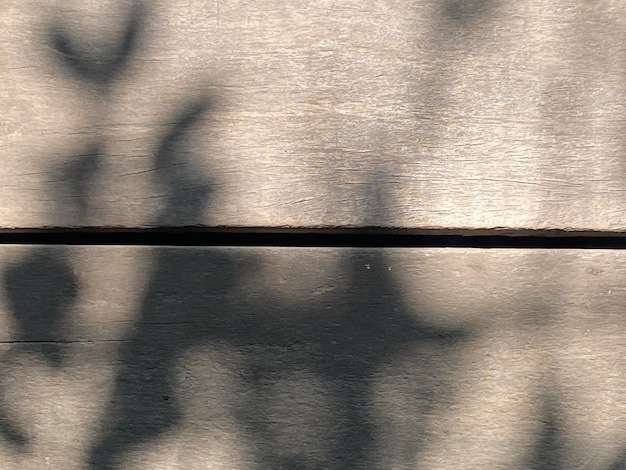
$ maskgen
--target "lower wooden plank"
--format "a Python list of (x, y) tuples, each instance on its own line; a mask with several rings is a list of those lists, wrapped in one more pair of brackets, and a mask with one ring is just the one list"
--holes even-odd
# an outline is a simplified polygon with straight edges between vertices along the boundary
[(626, 319), (626, 253), (619, 251), (416, 249), (79, 247), (4, 246), (0, 248), (0, 468), (119, 469), (355, 469), (462, 468), (619, 470), (626, 464)]

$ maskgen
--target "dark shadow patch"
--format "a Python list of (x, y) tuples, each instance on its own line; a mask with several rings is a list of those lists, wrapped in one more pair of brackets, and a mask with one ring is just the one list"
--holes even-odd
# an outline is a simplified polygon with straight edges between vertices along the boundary
[(528, 468), (534, 470), (565, 470), (569, 468), (565, 463), (565, 456), (563, 450), (562, 427), (560, 420), (555, 399), (548, 390), (544, 395), (541, 410), (541, 428), (535, 446), (533, 454), (528, 464)]
[(136, 45), (138, 36), (146, 13), (146, 8), (142, 2), (134, 2), (124, 32), (116, 45), (103, 52), (95, 49), (90, 50), (80, 41), (72, 37), (65, 27), (59, 24), (51, 26), (49, 32), (49, 42), (58, 55), (61, 62), (68, 70), (83, 80), (99, 85), (105, 91), (122, 72), (127, 65), (132, 52)]
[[(249, 348), (247, 368), (241, 371), (250, 390), (249, 401), (235, 403), (236, 416), (260, 452), (260, 468), (291, 469), (332, 469), (341, 470), (374, 468), (379, 457), (376, 447), (382, 429), (376, 427), (374, 415), (373, 379), (378, 368), (388, 363), (403, 349), (414, 351), (425, 345), (437, 345), (442, 355), (440, 363), (454, 363), (455, 354), (468, 333), (461, 330), (438, 328), (423, 322), (402, 303), (402, 295), (388, 275), (385, 260), (374, 250), (356, 250), (345, 256), (344, 277), (336, 280), (336, 292), (323, 300), (329, 309), (312, 308), (302, 304), (298, 312), (291, 313), (288, 307), (275, 306), (286, 320), (294, 315), (301, 320), (294, 324), (265, 323), (263, 318), (276, 317), (261, 310), (254, 314), (258, 323), (237, 335), (238, 341), (247, 340), (249, 345), (240, 342), (237, 346), (243, 350)], [(270, 408), (264, 407), (264, 399), (283, 377), (303, 370), (321, 378), (323, 382), (331, 385), (328, 400), (337, 405), (339, 413), (330, 427), (339, 430), (336, 436), (327, 442), (330, 450), (328, 458), (321, 460), (308, 455), (290, 455), (293, 450), (277, 444), (274, 419)], [(414, 411), (424, 417), (433, 405), (449, 398), (435, 389), (434, 384), (420, 398), (425, 407)], [(416, 380), (438, 374), (425, 364), (422, 369), (414, 372)], [(419, 436), (411, 438), (415, 456), (419, 455), (422, 443)], [(307, 443), (303, 435), (299, 448), (307, 448)], [(297, 441), (299, 430), (294, 428), (292, 440)]]
[[(373, 387), (376, 370), (402, 350), (437, 344), (439, 352), (452, 358), (468, 332), (434, 327), (423, 321), (402, 302), (402, 296), (385, 267), (385, 260), (374, 251), (347, 254), (336, 291), (325, 298), (328, 307), (282, 305), (271, 291), (252, 299), (240, 298), (239, 283), (260, 267), (255, 257), (235, 251), (219, 250), (200, 256), (193, 250), (158, 249), (155, 255), (151, 276), (138, 320), (121, 345), (113, 392), (87, 457), (88, 468), (95, 470), (123, 468), (128, 454), (180, 425), (183, 418), (180, 393), (173, 377), (176, 362), (188, 349), (198, 345), (219, 343), (235, 348), (243, 357), (239, 372), (243, 394), (232, 397), (233, 418), (257, 451), (256, 459), (260, 468), (284, 469), (339, 470), (371, 468), (377, 463), (376, 442), (382, 431), (375, 426)], [(192, 226), (200, 221), (212, 195), (213, 185), (194, 164), (189, 142), (190, 134), (210, 109), (209, 100), (203, 96), (190, 99), (174, 114), (154, 153), (153, 169), (156, 182), (162, 189), (162, 208), (154, 223), (162, 228), (181, 220)], [(328, 446), (328, 455), (318, 456), (306, 451), (305, 433), (294, 432), (298, 450), (283, 447), (278, 434), (268, 396), (280, 386), (282, 377), (300, 371), (319, 377), (329, 385), (328, 399), (337, 404), (337, 415), (329, 417), (337, 433), (332, 437), (321, 436)], [(125, 68), (136, 43), (145, 12), (142, 4), (136, 3), (118, 46), (102, 53), (82, 47), (61, 25), (50, 29), (50, 42), (66, 69), (83, 80), (97, 85), (104, 96)], [(61, 175), (69, 187), (62, 189), (76, 200), (76, 211), (84, 222), (90, 213), (89, 192), (105, 146), (96, 138)], [(423, 414), (447, 395), (434, 387), (424, 387), (423, 407), (416, 411)], [(415, 372), (417, 379), (437, 375), (433, 368), (427, 365)], [(419, 435), (413, 441), (416, 456), (422, 447)], [(384, 195), (377, 193), (376, 203), (380, 205)]]
[[(372, 377), (376, 369), (403, 348), (435, 343), (451, 353), (467, 334), (462, 331), (435, 328), (424, 323), (401, 302), (402, 297), (386, 270), (384, 259), (372, 251), (348, 255), (336, 292), (327, 298), (329, 309), (304, 305), (297, 307), (282, 305), (271, 291), (250, 299), (241, 298), (240, 283), (261, 267), (254, 256), (240, 251), (219, 250), (199, 253), (194, 250), (157, 248), (151, 277), (138, 320), (123, 343), (113, 393), (88, 458), (89, 469), (96, 470), (122, 468), (127, 454), (181, 424), (182, 408), (173, 374), (176, 361), (187, 349), (204, 344), (223, 344), (236, 349), (244, 360), (238, 374), (242, 378), (241, 393), (232, 397), (234, 418), (257, 452), (256, 458), (261, 468), (286, 469), (348, 469), (369, 468), (376, 457), (370, 454), (378, 435), (372, 414)], [(213, 182), (206, 179), (194, 164), (193, 155), (186, 150), (188, 136), (209, 109), (209, 100), (203, 96), (188, 102), (173, 118), (153, 155), (156, 181), (163, 190), (163, 208), (155, 222), (161, 227), (182, 216), (191, 223), (200, 220), (212, 193)], [(284, 375), (304, 371), (319, 377), (330, 385), (329, 399), (338, 404), (340, 415), (333, 417), (338, 435), (328, 441), (329, 455), (326, 459), (314, 458), (310, 453), (283, 448), (277, 435), (267, 398), (280, 384)], [(432, 397), (424, 397), (430, 404), (443, 398), (432, 390)], [(422, 373), (431, 376), (434, 372), (426, 368)]]
[(624, 452), (617, 460), (608, 470), (626, 470), (626, 452)]
[[(207, 252), (165, 248), (157, 251), (155, 267), (138, 322), (122, 348), (115, 386), (98, 439), (91, 450), (89, 464), (91, 469), (123, 468), (125, 454), (181, 424), (182, 412), (176, 383), (173, 378), (175, 363), (187, 349), (204, 344), (225, 345), (236, 349), (242, 361), (237, 371), (241, 381), (240, 389), (228, 399), (241, 433), (247, 437), (257, 451), (258, 469), (353, 469), (372, 468), (378, 457), (376, 444), (383, 429), (376, 428), (373, 411), (374, 403), (372, 388), (376, 369), (394, 359), (394, 355), (406, 348), (413, 351), (423, 345), (438, 345), (441, 356), (438, 364), (453, 364), (466, 333), (459, 330), (436, 328), (423, 322), (402, 304), (401, 295), (387, 275), (384, 261), (373, 251), (357, 253), (348, 260), (346, 277), (338, 279), (337, 293), (323, 299), (330, 309), (301, 305), (297, 312), (275, 300), (271, 292), (253, 299), (242, 299), (237, 288), (243, 277), (258, 269), (259, 264), (252, 255), (218, 250)], [(273, 414), (272, 395), (278, 388), (289, 394), (296, 391), (283, 389), (283, 378), (302, 372), (318, 377), (329, 386), (326, 399), (335, 404), (337, 413), (325, 418), (333, 422), (324, 424), (338, 431), (334, 436), (320, 436), (329, 451), (323, 458), (313, 450), (306, 452), (308, 430), (294, 428), (290, 432), (296, 448), (286, 448), (281, 440), (282, 426), (290, 426)], [(425, 416), (431, 406), (449, 398), (434, 376), (443, 373), (425, 365), (411, 377), (432, 381), (419, 399), (426, 405), (416, 411)], [(420, 452), (420, 435), (411, 438), (415, 456)]]
[[(64, 357), (64, 349), (63, 340), (68, 327), (67, 314), (76, 299), (78, 288), (76, 279), (68, 262), (58, 251), (41, 248), (29, 253), (26, 258), (8, 267), (3, 274), (4, 289), (17, 331), (13, 339), (12, 347), (2, 358), (3, 363), (15, 355), (32, 354), (40, 356), (52, 367), (61, 367)], [(10, 418), (10, 408), (0, 394), (0, 437), (13, 446), (23, 450), (29, 442), (26, 432), (16, 421)]]
[(466, 24), (472, 22), (485, 15), (492, 6), (493, 0), (447, 0), (443, 2), (443, 11), (446, 18), (454, 21), (460, 24)]
[(166, 197), (161, 215), (156, 219), (156, 225), (165, 227), (181, 221), (198, 222), (210, 197), (212, 184), (204, 179), (201, 172), (197, 169), (191, 160), (189, 153), (184, 151), (185, 142), (189, 137), (190, 132), (208, 112), (210, 108), (210, 103), (208, 97), (200, 96), (188, 102), (179, 113), (175, 115), (173, 123), (161, 139), (160, 143), (154, 155), (154, 165), (157, 182), (165, 191)]
[(11, 416), (9, 408), (2, 397), (0, 397), (0, 438), (14, 449), (20, 451), (25, 451), (29, 443), (29, 440), (24, 429), (21, 428)]
[[(384, 262), (373, 252), (356, 254), (349, 263), (353, 265), (336, 294), (324, 299), (330, 310), (302, 305), (298, 312), (273, 300), (272, 293), (251, 300), (241, 299), (237, 289), (242, 277), (257, 269), (258, 264), (252, 256), (235, 251), (230, 254), (218, 251), (199, 254), (192, 250), (162, 249), (157, 252), (155, 268), (143, 305), (140, 319), (122, 347), (115, 387), (98, 440), (92, 449), (89, 469), (122, 468), (125, 454), (181, 424), (181, 404), (173, 374), (176, 361), (189, 348), (204, 344), (220, 344), (235, 348), (243, 361), (238, 374), (242, 379), (240, 392), (231, 397), (233, 416), (257, 452), (258, 468), (287, 469), (349, 469), (372, 468), (377, 458), (375, 447), (381, 431), (374, 423), (372, 385), (375, 370), (389, 361), (405, 347), (413, 350), (421, 345), (440, 345), (441, 364), (452, 364), (466, 333), (459, 330), (436, 328), (422, 322), (402, 304), (399, 293), (384, 272)], [(291, 430), (297, 449), (284, 448), (280, 439), (281, 425), (269, 404), (273, 391), (283, 386), (282, 379), (300, 371), (319, 377), (329, 385), (327, 400), (336, 404), (338, 413), (329, 417), (328, 426), (339, 431), (335, 437), (320, 436), (328, 446), (328, 456), (324, 458), (305, 452), (307, 430)], [(433, 383), (420, 399), (429, 404), (417, 411), (424, 412), (448, 397)], [(438, 371), (425, 367), (415, 372), (415, 379), (436, 375)], [(415, 435), (413, 445), (416, 456), (420, 450), (420, 437)], [(288, 320), (297, 315), (298, 321)]]
[(90, 203), (90, 192), (100, 167), (105, 158), (105, 140), (99, 130), (105, 122), (109, 111), (108, 106), (109, 92), (114, 82), (125, 70), (134, 51), (137, 47), (138, 38), (147, 13), (147, 8), (143, 2), (133, 0), (124, 30), (120, 38), (105, 47), (87, 46), (81, 38), (72, 36), (62, 22), (58, 21), (48, 29), (48, 45), (63, 66), (64, 71), (77, 77), (87, 84), (96, 85), (97, 99), (91, 98), (90, 106), (98, 111), (95, 119), (90, 124), (97, 134), (84, 144), (84, 150), (72, 156), (70, 162), (53, 170), (52, 199), (56, 204), (57, 219), (70, 226), (87, 226), (94, 205)]
[(101, 145), (97, 143), (91, 143), (84, 151), (73, 157), (69, 163), (65, 165), (56, 172), (54, 180), (60, 182), (56, 184), (58, 188), (54, 193), (55, 200), (59, 200), (59, 216), (70, 223), (85, 224), (90, 217), (93, 206), (90, 200), (90, 192), (104, 156)]
[(236, 319), (228, 316), (232, 293), (238, 281), (238, 271), (234, 269), (235, 260), (217, 253), (208, 260), (192, 251), (181, 252), (165, 250), (157, 252), (152, 280), (143, 304), (140, 318), (119, 352), (120, 359), (113, 392), (97, 439), (89, 453), (89, 469), (106, 469), (123, 468), (125, 455), (140, 445), (148, 442), (177, 426), (182, 418), (180, 397), (173, 376), (175, 362), (188, 348), (206, 342), (219, 331), (223, 335), (238, 335)]
[(24, 260), (5, 269), (3, 280), (10, 310), (17, 326), (17, 333), (14, 339), (17, 343), (30, 344), (29, 348), (41, 355), (53, 366), (60, 366), (63, 358), (62, 345), (56, 342), (64, 340), (67, 324), (67, 314), (78, 294), (77, 281), (67, 260), (58, 251), (43, 248), (32, 251)]
[[(195, 253), (157, 252), (152, 279), (143, 305), (140, 319), (120, 352), (120, 362), (113, 392), (100, 433), (93, 445), (88, 458), (89, 469), (107, 469), (120, 468), (126, 453), (177, 425), (181, 419), (180, 403), (171, 376), (174, 362), (184, 350), (206, 336), (201, 324), (209, 316), (215, 316), (212, 305), (194, 305), (199, 299), (198, 292), (207, 286), (218, 287), (225, 296), (238, 284), (228, 260), (216, 259), (214, 264), (193, 269), (197, 259)], [(199, 219), (209, 198), (211, 184), (194, 165), (188, 153), (181, 152), (189, 132), (209, 109), (209, 100), (203, 96), (189, 102), (173, 119), (173, 123), (163, 137), (154, 155), (154, 165), (157, 181), (165, 191), (163, 210), (156, 224), (167, 224), (171, 217), (180, 217), (181, 213), (193, 220)], [(218, 269), (215, 275), (202, 271), (211, 268)], [(224, 306), (218, 307), (218, 311), (229, 310)], [(171, 304), (168, 298), (179, 299)]]

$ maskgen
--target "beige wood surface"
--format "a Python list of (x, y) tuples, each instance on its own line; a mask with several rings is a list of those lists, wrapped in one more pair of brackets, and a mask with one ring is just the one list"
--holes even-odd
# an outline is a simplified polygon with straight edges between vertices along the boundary
[(420, 249), (201, 248), (1, 246), (0, 257), (0, 467), (36, 469), (367, 469), (552, 469), (621, 470), (625, 469), (626, 417), (626, 252), (620, 251)]
[(624, 109), (626, 98), (626, 3), (617, 1), (379, 0), (349, 1), (156, 0), (143, 4), (131, 1), (5, 0), (0, 6), (0, 100), (3, 117), (0, 138), (0, 227), (205, 225), (210, 226), (286, 227), (373, 226), (424, 228), (508, 228), (618, 231), (626, 228)]

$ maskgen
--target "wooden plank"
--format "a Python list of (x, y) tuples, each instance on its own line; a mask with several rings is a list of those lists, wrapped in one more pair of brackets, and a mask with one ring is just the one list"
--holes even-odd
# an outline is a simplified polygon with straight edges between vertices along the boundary
[(626, 318), (626, 252), (618, 251), (419, 249), (62, 247), (0, 246), (0, 464), (1, 468), (126, 469), (152, 468), (286, 469), (457, 468), (623, 470), (626, 435)]
[(468, 0), (370, 0), (338, 4), (324, 0), (213, 1), (162, 0), (147, 2), (57, 0), (5, 0), (2, 5), (0, 90), (3, 113), (0, 227), (100, 226), (141, 227), (172, 225), (271, 227), (388, 227), (474, 229), (490, 228), (619, 231), (626, 230), (624, 136), (626, 4), (609, 0), (591, 2)]

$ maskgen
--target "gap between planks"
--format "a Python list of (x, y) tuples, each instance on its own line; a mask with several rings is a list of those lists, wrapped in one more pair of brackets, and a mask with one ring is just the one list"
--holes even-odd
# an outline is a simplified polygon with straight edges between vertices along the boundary
[(210, 230), (194, 227), (158, 229), (115, 229), (111, 228), (93, 229), (78, 228), (70, 229), (21, 229), (0, 231), (0, 244), (75, 245), (141, 245), (164, 246), (236, 246), (335, 247), (411, 247), (502, 248), (583, 249), (621, 249), (626, 247), (626, 234), (619, 232), (573, 232), (558, 230), (545, 231), (447, 230), (414, 230), (371, 228), (360, 229), (338, 228), (313, 230), (307, 229), (218, 228)]

